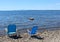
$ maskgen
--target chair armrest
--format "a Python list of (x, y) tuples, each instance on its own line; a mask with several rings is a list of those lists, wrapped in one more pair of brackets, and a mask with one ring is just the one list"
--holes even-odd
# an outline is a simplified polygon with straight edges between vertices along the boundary
[(5, 28), (5, 31), (8, 32), (7, 28)]
[(28, 29), (27, 30), (27, 31), (30, 35), (31, 31)]

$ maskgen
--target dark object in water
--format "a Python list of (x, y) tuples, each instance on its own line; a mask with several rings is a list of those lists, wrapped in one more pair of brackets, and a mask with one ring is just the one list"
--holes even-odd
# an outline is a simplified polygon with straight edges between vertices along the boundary
[(34, 18), (29, 18), (29, 20), (34, 20)]
[(31, 38), (34, 38), (42, 40), (45, 39), (41, 37), (36, 35), (32, 35), (34, 36), (31, 36)]

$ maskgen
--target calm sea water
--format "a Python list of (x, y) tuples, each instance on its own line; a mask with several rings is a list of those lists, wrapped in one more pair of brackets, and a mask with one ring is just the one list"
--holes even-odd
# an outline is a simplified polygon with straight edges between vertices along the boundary
[[(11, 24), (16, 24), (17, 26), (17, 28), (29, 28), (33, 26), (34, 25), (39, 25), (37, 26), (45, 28), (54, 27), (58, 27), (59, 29), (60, 25), (60, 10), (24, 10), (20, 11), (0, 11), (0, 30), (4, 30), (2, 29), (7, 28), (8, 25)], [(34, 18), (34, 20), (32, 21), (28, 19), (30, 18)]]

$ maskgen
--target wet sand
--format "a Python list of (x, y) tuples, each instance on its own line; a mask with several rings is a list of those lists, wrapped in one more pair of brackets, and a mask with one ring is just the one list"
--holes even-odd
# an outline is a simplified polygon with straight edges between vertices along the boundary
[(16, 39), (8, 38), (10, 37), (6, 36), (0, 37), (0, 42), (60, 42), (60, 30), (48, 31), (50, 30), (46, 30), (42, 32), (38, 32), (37, 35), (38, 36), (44, 38), (44, 39), (31, 38), (30, 37), (27, 33), (20, 34), (22, 38)]

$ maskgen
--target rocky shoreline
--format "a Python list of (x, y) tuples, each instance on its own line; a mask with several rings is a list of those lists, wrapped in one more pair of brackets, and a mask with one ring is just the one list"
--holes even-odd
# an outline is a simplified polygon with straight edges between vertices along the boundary
[(46, 30), (42, 32), (38, 32), (37, 35), (37, 36), (44, 37), (44, 39), (40, 39), (32, 38), (30, 40), (29, 36), (30, 37), (27, 33), (20, 34), (22, 38), (16, 39), (9, 38), (8, 36), (4, 36), (0, 37), (0, 42), (60, 42), (60, 30), (48, 31), (50, 30)]

